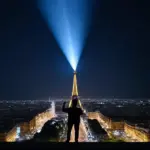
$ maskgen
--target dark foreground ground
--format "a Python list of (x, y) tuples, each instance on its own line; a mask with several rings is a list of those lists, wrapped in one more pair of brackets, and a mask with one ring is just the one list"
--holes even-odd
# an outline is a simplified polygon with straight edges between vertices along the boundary
[(11, 143), (7, 144), (5, 143), (1, 143), (0, 146), (3, 149), (33, 149), (31, 150), (36, 149), (36, 150), (39, 149), (44, 150), (44, 149), (48, 150), (49, 149), (58, 149), (67, 150), (78, 149), (76, 150), (83, 149), (92, 149), (90, 150), (99, 149), (133, 149), (139, 149), (144, 150), (142, 149), (147, 149), (150, 145), (149, 143), (52, 143), (44, 142), (40, 143), (30, 142), (23, 142), (21, 143)]

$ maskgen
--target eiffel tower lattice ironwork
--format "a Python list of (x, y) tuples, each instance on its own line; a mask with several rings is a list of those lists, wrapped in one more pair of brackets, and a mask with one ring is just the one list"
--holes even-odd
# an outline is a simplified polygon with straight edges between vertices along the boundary
[[(78, 93), (77, 80), (77, 75), (76, 77), (77, 73), (75, 71), (74, 73), (73, 82), (72, 93), (72, 97), (76, 96), (77, 97), (78, 97)], [(82, 105), (79, 99), (78, 98), (78, 103), (79, 107), (83, 109)], [(72, 103), (72, 98), (69, 103), (69, 107), (71, 107)]]

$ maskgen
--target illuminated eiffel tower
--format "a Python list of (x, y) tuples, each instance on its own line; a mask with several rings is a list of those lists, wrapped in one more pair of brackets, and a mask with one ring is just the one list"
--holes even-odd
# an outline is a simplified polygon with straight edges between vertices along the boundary
[[(76, 74), (78, 73), (74, 72), (73, 83), (72, 94), (72, 98), (74, 97), (78, 97), (78, 93), (77, 80)], [(82, 105), (79, 99), (78, 98), (78, 103), (79, 107), (83, 109)], [(72, 99), (71, 99), (69, 103), (69, 107), (73, 106), (72, 105)]]

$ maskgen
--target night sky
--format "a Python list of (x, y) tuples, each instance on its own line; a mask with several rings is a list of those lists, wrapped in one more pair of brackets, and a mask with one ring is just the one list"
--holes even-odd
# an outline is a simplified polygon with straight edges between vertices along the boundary
[[(146, 98), (150, 97), (150, 43), (150, 6), (147, 1), (141, 0), (137, 1), (131, 0), (96, 0), (95, 10), (89, 34), (80, 60), (77, 69), (78, 73), (78, 77), (79, 92), (80, 96), (87, 97), (91, 96), (94, 97), (111, 97), (113, 96), (121, 98)], [(71, 96), (73, 71), (70, 65), (63, 54), (37, 7), (35, 0), (0, 0), (0, 16), (1, 20), (0, 25), (0, 99), (40, 99), (50, 97)]]

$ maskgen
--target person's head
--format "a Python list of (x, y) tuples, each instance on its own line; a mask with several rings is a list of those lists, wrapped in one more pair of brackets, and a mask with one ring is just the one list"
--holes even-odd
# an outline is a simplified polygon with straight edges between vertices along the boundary
[(76, 107), (78, 102), (78, 98), (77, 97), (73, 97), (72, 100), (72, 107)]

